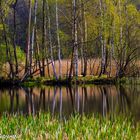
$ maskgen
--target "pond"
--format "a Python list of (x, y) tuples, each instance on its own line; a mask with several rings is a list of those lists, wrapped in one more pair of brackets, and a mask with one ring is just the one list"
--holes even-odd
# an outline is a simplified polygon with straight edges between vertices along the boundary
[(53, 115), (58, 115), (62, 118), (67, 118), (73, 114), (76, 113), (88, 115), (91, 114), (100, 114), (103, 116), (110, 116), (123, 115), (127, 116), (131, 115), (135, 118), (136, 122), (140, 120), (140, 86), (138, 85), (117, 85), (119, 86), (111, 85), (98, 85), (80, 86), (74, 85), (70, 87), (58, 87), (60, 86), (48, 87), (47, 86), (40, 88), (42, 87), (24, 88), (26, 87), (12, 88), (7, 89), (1, 88), (0, 91), (0, 115), (1, 115), (6, 112), (6, 113), (13, 114), (22, 114), (27, 115), (32, 114), (36, 114), (40, 112), (50, 112), (52, 116)]

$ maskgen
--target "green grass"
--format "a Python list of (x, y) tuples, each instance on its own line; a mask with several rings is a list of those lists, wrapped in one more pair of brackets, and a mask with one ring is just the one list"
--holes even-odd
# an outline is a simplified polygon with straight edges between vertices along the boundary
[(16, 135), (18, 139), (31, 139), (29, 140), (36, 139), (49, 139), (53, 140), (54, 139), (58, 139), (62, 140), (63, 139), (76, 140), (76, 139), (80, 140), (82, 139), (86, 140), (90, 139), (105, 140), (103, 139), (110, 140), (125, 140), (129, 139), (134, 140), (139, 139), (140, 130), (138, 126), (135, 127), (133, 122), (132, 119), (127, 119), (124, 117), (118, 117), (114, 119), (109, 119), (98, 116), (88, 116), (90, 117), (75, 115), (77, 116), (72, 116), (67, 120), (59, 121), (61, 120), (57, 117), (53, 117), (53, 119), (50, 114), (46, 114), (42, 113), (40, 115), (36, 116), (27, 116), (29, 117), (21, 116), (8, 116), (4, 115), (0, 120), (0, 134), (3, 135)]
[(107, 75), (102, 75), (101, 77), (89, 75), (90, 76), (82, 77), (84, 76), (72, 77), (71, 80), (64, 76), (63, 78), (57, 80), (53, 77), (47, 78), (49, 77), (45, 77), (29, 78), (24, 81), (20, 83), (17, 79), (17, 81), (11, 81), (10, 79), (0, 80), (0, 85), (4, 87), (5, 86), (18, 85), (26, 87), (39, 87), (47, 85), (53, 86), (56, 85), (60, 85), (67, 86), (68, 84), (71, 85), (77, 84), (78, 85), (86, 85), (93, 84), (98, 85), (111, 84), (116, 85), (121, 84), (125, 85), (136, 84), (140, 84), (140, 78), (138, 77), (125, 77), (119, 78), (111, 77), (107, 77)]
[(109, 78), (105, 75), (104, 75), (100, 77), (96, 76), (88, 76), (84, 77), (82, 76), (76, 77), (72, 77), (72, 79), (70, 80), (66, 79), (68, 78), (64, 76), (63, 78), (57, 80), (53, 77), (49, 78), (45, 77), (31, 78), (29, 78), (21, 84), (22, 86), (31, 87), (45, 85), (58, 85), (56, 84), (65, 85), (72, 84), (72, 85), (77, 83), (78, 85), (91, 84), (115, 84), (116, 80), (115, 78)]

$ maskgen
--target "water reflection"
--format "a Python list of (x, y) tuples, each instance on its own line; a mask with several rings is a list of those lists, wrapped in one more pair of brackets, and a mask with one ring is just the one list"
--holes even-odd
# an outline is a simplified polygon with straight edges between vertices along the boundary
[(25, 115), (33, 114), (33, 115), (41, 111), (46, 112), (50, 111), (49, 112), (53, 115), (59, 114), (60, 118), (66, 117), (77, 112), (81, 114), (85, 114), (98, 113), (102, 114), (104, 116), (112, 115), (123, 114), (127, 115), (131, 113), (138, 119), (139, 119), (140, 111), (140, 101), (139, 103), (140, 97), (140, 87), (134, 85), (130, 87), (128, 86), (90, 86), (80, 87), (76, 85), (77, 86), (67, 87), (60, 87), (56, 86), (56, 87), (33, 88), (3, 89), (0, 90), (0, 113), (7, 112), (11, 113), (11, 114), (15, 113), (20, 114), (27, 114)]

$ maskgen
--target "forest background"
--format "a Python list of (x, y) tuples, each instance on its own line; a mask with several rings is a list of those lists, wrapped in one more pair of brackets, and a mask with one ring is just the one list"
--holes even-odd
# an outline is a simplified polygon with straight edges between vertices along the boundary
[(66, 76), (70, 78), (73, 76), (78, 76), (95, 75), (99, 76), (106, 75), (109, 77), (139, 76), (140, 66), (139, 56), (140, 50), (140, 0), (64, 0), (1, 0), (0, 3), (0, 65), (1, 77), (4, 77), (12, 79), (20, 79), (22, 80), (32, 76), (51, 77), (58, 79)]

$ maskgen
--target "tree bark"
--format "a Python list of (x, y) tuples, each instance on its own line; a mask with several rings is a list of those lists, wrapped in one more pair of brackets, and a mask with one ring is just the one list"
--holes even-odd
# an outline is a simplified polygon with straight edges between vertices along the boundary
[[(35, 44), (35, 42), (34, 44), (36, 37), (35, 39), (36, 31), (37, 18), (37, 14), (38, 2), (39, 1), (35, 0), (34, 7), (34, 20), (32, 32), (31, 42), (31, 46), (30, 57), (31, 62), (30, 65), (30, 69), (32, 66), (34, 53), (35, 47), (34, 49)], [(32, 70), (30, 70), (31, 72), (32, 74)]]
[(106, 46), (106, 40), (104, 36), (103, 37), (104, 27), (104, 17), (103, 12), (104, 12), (103, 8), (104, 10), (103, 5), (103, 1), (101, 0), (99, 0), (100, 9), (101, 17), (101, 24), (100, 35), (101, 49), (101, 70), (99, 76), (99, 77), (103, 74), (105, 74), (106, 70), (106, 56), (107, 58), (106, 51), (107, 53)]
[(45, 10), (46, 6), (46, 2), (47, 1), (43, 0), (42, 7), (43, 22), (42, 29), (42, 75), (40, 76), (45, 76), (45, 55), (46, 53), (45, 54), (46, 50), (45, 51), (46, 43), (46, 11)]
[(58, 77), (61, 78), (62, 76), (62, 70), (61, 57), (61, 46), (60, 41), (59, 28), (59, 23), (58, 10), (58, 0), (56, 0), (56, 20), (57, 34), (57, 42), (58, 50), (58, 54), (59, 68), (59, 73)]
[(78, 39), (77, 24), (78, 24), (77, 21), (77, 0), (73, 0), (73, 36), (74, 38), (73, 39), (74, 53), (73, 66), (74, 64), (74, 76), (78, 77)]
[(47, 1), (47, 5), (48, 19), (48, 27), (49, 41), (49, 49), (51, 60), (52, 67), (54, 76), (57, 80), (58, 78), (56, 72), (55, 65), (54, 64), (53, 51), (52, 41), (51, 28), (51, 22), (50, 15), (50, 11), (48, 3), (48, 0)]
[(31, 63), (30, 56), (31, 46), (30, 48), (31, 44), (30, 40), (31, 28), (31, 0), (29, 0), (29, 10), (28, 23), (28, 28), (27, 37), (27, 41), (26, 54), (26, 60), (25, 73), (28, 73), (29, 74), (31, 69), (30, 64)]
[(15, 75), (18, 76), (18, 61), (16, 47), (16, 8), (18, 0), (16, 0), (13, 6), (13, 11), (14, 9), (13, 14), (14, 26), (13, 37), (13, 41), (14, 55), (15, 62), (16, 70)]
[[(38, 67), (39, 65), (40, 76), (41, 74), (41, 70), (42, 72), (41, 67), (41, 66), (39, 58), (39, 54), (40, 50), (39, 52), (39, 47), (37, 39), (37, 12), (38, 4), (38, 0), (35, 0), (34, 7), (34, 17), (33, 15), (34, 20), (32, 32), (31, 43), (31, 62), (30, 67), (31, 67), (33, 62), (34, 62), (34, 66), (36, 70), (35, 71), (39, 68)], [(33, 74), (33, 71), (29, 71), (32, 72)]]

